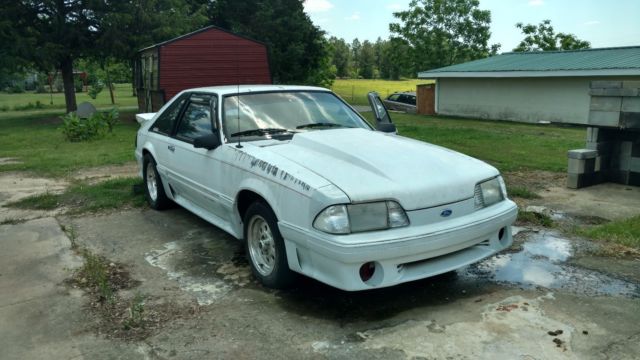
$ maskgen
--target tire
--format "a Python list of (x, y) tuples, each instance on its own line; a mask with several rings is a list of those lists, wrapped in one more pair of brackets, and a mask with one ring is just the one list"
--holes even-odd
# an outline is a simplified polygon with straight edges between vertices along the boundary
[(269, 288), (280, 289), (289, 287), (295, 282), (297, 275), (289, 269), (284, 242), (277, 225), (277, 219), (272, 209), (267, 205), (262, 202), (254, 202), (247, 210), (244, 217), (244, 235), (246, 256), (250, 264), (254, 276), (265, 286)]
[(171, 200), (167, 197), (160, 177), (157, 171), (156, 163), (152, 156), (148, 154), (145, 154), (143, 160), (143, 175), (145, 194), (146, 200), (150, 207), (156, 210), (162, 210), (171, 207)]

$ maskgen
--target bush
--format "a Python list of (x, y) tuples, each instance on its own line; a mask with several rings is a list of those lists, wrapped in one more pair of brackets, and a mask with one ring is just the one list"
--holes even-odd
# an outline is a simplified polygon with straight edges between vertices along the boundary
[(47, 88), (46, 90), (44, 83), (40, 82), (39, 82), (36, 87), (35, 93), (45, 93), (47, 92)]
[(113, 128), (117, 123), (119, 119), (119, 112), (117, 108), (112, 108), (112, 109), (108, 111), (101, 114), (102, 121), (104, 121), (108, 128), (108, 132), (112, 132)]
[(60, 79), (59, 77), (55, 79), (54, 84), (53, 84), (56, 91), (59, 92), (63, 92), (64, 88), (64, 85), (62, 79)]
[(70, 113), (60, 118), (63, 120), (62, 131), (67, 141), (76, 142), (86, 141), (103, 137), (107, 128), (107, 124), (102, 115), (96, 112), (90, 117), (86, 119), (79, 118), (75, 113)]
[(5, 112), (10, 110), (10, 107), (6, 105), (2, 105), (1, 107), (0, 105), (0, 112)]
[(15, 83), (17, 84), (10, 85), (7, 89), (7, 93), (24, 93), (24, 88), (21, 84)]
[(83, 84), (84, 86), (82, 79), (78, 78), (77, 78), (74, 80), (75, 90), (77, 93), (81, 93), (83, 90)]
[(91, 86), (88, 91), (88, 95), (93, 99), (96, 99), (97, 95), (103, 90), (104, 86), (103, 82), (99, 80), (96, 80)]

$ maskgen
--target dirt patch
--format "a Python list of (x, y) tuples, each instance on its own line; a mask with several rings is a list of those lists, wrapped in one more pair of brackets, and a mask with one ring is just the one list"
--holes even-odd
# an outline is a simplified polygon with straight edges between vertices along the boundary
[(27, 177), (20, 173), (14, 172), (0, 173), (0, 223), (9, 223), (56, 215), (62, 210), (58, 209), (51, 211), (25, 210), (9, 208), (5, 207), (6, 204), (18, 201), (24, 198), (35, 195), (47, 193), (61, 193), (69, 185), (65, 180)]
[(82, 289), (88, 296), (87, 311), (94, 316), (95, 322), (91, 325), (98, 335), (129, 341), (138, 341), (143, 340), (157, 333), (167, 324), (176, 318), (183, 318), (199, 313), (199, 305), (187, 307), (168, 301), (163, 301), (136, 291), (141, 282), (131, 278), (130, 273), (126, 265), (110, 262), (103, 257), (91, 254), (86, 250), (82, 250), (85, 261), (84, 265), (74, 273), (73, 277), (67, 281), (67, 285), (76, 289)]
[(129, 177), (136, 177), (138, 173), (138, 167), (136, 162), (130, 162), (122, 165), (113, 165), (89, 168), (79, 170), (70, 177), (74, 180), (85, 182), (89, 184), (94, 184), (111, 179)]
[(18, 164), (22, 164), (23, 162), (18, 159), (19, 158), (5, 157), (0, 157), (0, 166), (5, 165)]
[(596, 224), (605, 222), (609, 220), (617, 220), (632, 217), (640, 214), (640, 187), (609, 183), (601, 184), (576, 190), (566, 188), (566, 174), (542, 171), (524, 171), (520, 172), (511, 172), (503, 174), (508, 186), (524, 187), (538, 194), (541, 198), (535, 199), (527, 199), (515, 198), (514, 200), (521, 209), (531, 205), (544, 206), (555, 212), (565, 213), (584, 224)]
[(542, 196), (541, 192), (553, 187), (561, 187), (566, 185), (566, 174), (546, 171), (515, 171), (502, 174), (508, 186), (516, 186), (528, 188), (530, 190), (538, 193)]

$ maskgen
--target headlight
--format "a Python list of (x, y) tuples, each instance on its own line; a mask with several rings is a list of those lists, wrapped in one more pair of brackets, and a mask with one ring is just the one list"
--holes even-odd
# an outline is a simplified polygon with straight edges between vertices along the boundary
[(492, 205), (501, 201), (506, 198), (506, 187), (503, 180), (501, 176), (476, 184), (474, 195), (475, 208), (480, 209)]
[(381, 201), (368, 203), (348, 205), (334, 205), (327, 208), (320, 212), (314, 221), (313, 227), (321, 231), (333, 234), (344, 234), (385, 229), (405, 226), (409, 225), (409, 221), (404, 210), (396, 201)]

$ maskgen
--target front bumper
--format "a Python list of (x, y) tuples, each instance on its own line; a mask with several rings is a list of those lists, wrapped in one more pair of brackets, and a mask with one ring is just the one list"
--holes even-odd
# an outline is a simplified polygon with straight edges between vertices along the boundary
[[(456, 219), (431, 225), (410, 226), (405, 228), (349, 235), (335, 236), (301, 228), (284, 222), (278, 224), (284, 240), (290, 268), (301, 273), (338, 288), (351, 291), (385, 287), (429, 277), (454, 270), (461, 267), (482, 260), (512, 245), (511, 225), (517, 217), (517, 206), (510, 199)], [(365, 262), (375, 262), (375, 271), (373, 277), (364, 283), (360, 277), (359, 269)]]

